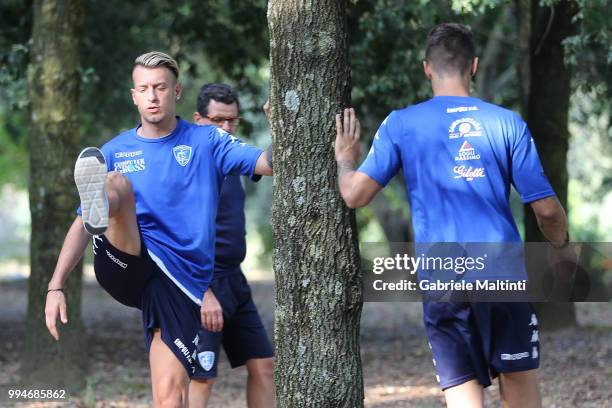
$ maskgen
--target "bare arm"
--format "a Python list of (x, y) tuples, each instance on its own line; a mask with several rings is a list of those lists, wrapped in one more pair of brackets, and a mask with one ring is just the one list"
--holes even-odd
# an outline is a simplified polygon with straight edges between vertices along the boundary
[(339, 189), (342, 197), (346, 204), (350, 208), (357, 208), (362, 207), (368, 204), (382, 187), (366, 174), (355, 171), (356, 167), (356, 163), (360, 153), (359, 141), (360, 131), (360, 124), (355, 114), (354, 109), (344, 109), (343, 119), (338, 113), (336, 116), (336, 128), (337, 134), (335, 144), (335, 155), (337, 164)]
[(256, 174), (266, 176), (273, 176), (272, 161), (272, 145), (270, 145), (266, 151), (261, 154), (257, 160), (254, 172)]
[[(272, 144), (270, 144), (263, 154), (259, 158), (256, 164), (255, 174), (269, 176), (273, 175), (273, 159)], [(269, 100), (266, 101), (263, 107), (264, 112), (269, 122), (270, 114), (270, 109)]]
[(550, 242), (548, 257), (548, 262), (554, 276), (552, 289), (549, 294), (549, 299), (564, 302), (572, 300), (573, 290), (573, 284), (575, 276), (578, 259), (574, 248), (569, 243), (568, 224), (566, 214), (557, 197), (549, 197), (530, 203), (530, 204), (536, 216), (540, 230)]
[(568, 224), (566, 214), (557, 197), (548, 197), (529, 203), (534, 212), (537, 219), (538, 225), (544, 236), (555, 246), (563, 246), (568, 238)]
[[(83, 255), (85, 249), (89, 241), (90, 236), (85, 230), (82, 223), (81, 217), (77, 216), (70, 228), (66, 236), (52, 277), (48, 285), (48, 289), (63, 289), (65, 281), (70, 273), (76, 266)], [(63, 291), (49, 291), (47, 295), (45, 310), (45, 318), (47, 327), (53, 337), (58, 341), (59, 335), (56, 325), (58, 314), (63, 324), (68, 323), (65, 297)]]

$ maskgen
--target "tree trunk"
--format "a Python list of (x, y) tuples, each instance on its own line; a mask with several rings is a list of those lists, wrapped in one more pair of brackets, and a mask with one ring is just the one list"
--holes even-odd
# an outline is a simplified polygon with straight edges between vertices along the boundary
[(531, 83), (530, 71), (531, 67), (530, 63), (531, 57), (530, 47), (531, 37), (531, 7), (530, 0), (514, 0), (514, 9), (517, 27), (517, 48), (516, 65), (521, 114), (523, 117), (527, 117), (527, 110), (529, 94)]
[(271, 0), (267, 11), (270, 34), (271, 86), (270, 92), (272, 137), (274, 146), (274, 182), (272, 225), (276, 241), (273, 260), (276, 279), (275, 339), (277, 368), (275, 375), (278, 406), (300, 408), (363, 407), (363, 389), (359, 343), (359, 324), (362, 305), (361, 277), (354, 214), (344, 204), (338, 192), (333, 149), (335, 134), (334, 114), (349, 104), (350, 84), (344, 1), (326, 0), (315, 2), (299, 0)]
[[(576, 2), (566, 1), (556, 2), (554, 6), (540, 7), (540, 0), (532, 0), (531, 76), (526, 119), (537, 145), (544, 169), (562, 205), (567, 209), (568, 174), (566, 165), (569, 140), (568, 119), (569, 102), (571, 90), (571, 70), (564, 62), (564, 53), (563, 40), (577, 32), (576, 24), (571, 22), (577, 11)], [(551, 329), (572, 325), (576, 323), (575, 311), (573, 303), (544, 303), (537, 306), (543, 327)], [(527, 205), (525, 211), (525, 232), (527, 241), (544, 241), (531, 207)]]
[(79, 41), (82, 16), (79, 0), (38, 0), (34, 2), (33, 42), (29, 78), (31, 110), (30, 161), (30, 205), (32, 225), (31, 230), (30, 258), (31, 272), (29, 280), (28, 308), (23, 362), (21, 371), (23, 383), (60, 387), (74, 391), (83, 385), (85, 365), (88, 359), (83, 347), (83, 332), (80, 315), (81, 303), (81, 268), (70, 277), (64, 290), (68, 303), (68, 325), (64, 326), (58, 321), (61, 331), (61, 340), (56, 343), (49, 334), (44, 323), (44, 312), (47, 284), (50, 278), (66, 232), (75, 216), (76, 200), (73, 176), (73, 166), (79, 147), (77, 108), (79, 92)]

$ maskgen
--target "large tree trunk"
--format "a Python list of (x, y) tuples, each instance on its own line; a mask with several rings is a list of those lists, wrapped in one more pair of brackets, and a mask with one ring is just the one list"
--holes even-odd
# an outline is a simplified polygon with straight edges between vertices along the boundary
[(65, 235), (75, 215), (76, 202), (73, 175), (73, 164), (79, 148), (77, 109), (79, 90), (79, 41), (82, 16), (79, 0), (36, 0), (34, 4), (33, 43), (29, 81), (31, 105), (30, 166), (30, 206), (32, 223), (30, 251), (31, 275), (29, 279), (28, 306), (24, 355), (21, 373), (25, 383), (47, 386), (59, 386), (73, 390), (83, 385), (83, 371), (89, 359), (84, 351), (83, 331), (80, 317), (81, 301), (81, 267), (68, 281), (64, 289), (68, 304), (69, 325), (63, 326), (60, 322), (61, 338), (57, 344), (49, 335), (44, 322), (44, 308), (47, 286)]
[[(567, 208), (568, 175), (566, 166), (569, 140), (568, 119), (569, 102), (571, 90), (571, 70), (564, 62), (564, 53), (563, 40), (577, 32), (576, 24), (571, 21), (578, 10), (575, 2), (567, 1), (556, 2), (554, 6), (541, 7), (538, 0), (532, 0), (531, 71), (531, 76), (526, 119), (537, 145), (544, 169), (562, 205)], [(574, 304), (570, 303), (543, 303), (538, 306), (543, 328), (557, 328), (571, 325), (576, 323)], [(545, 241), (539, 229), (534, 215), (530, 207), (526, 205), (525, 214), (525, 232), (527, 241)]]
[(271, 38), (271, 123), (274, 148), (274, 184), (272, 224), (276, 242), (274, 250), (274, 268), (276, 279), (275, 339), (277, 368), (275, 374), (278, 406), (299, 408), (358, 407), (363, 406), (363, 390), (359, 343), (359, 324), (362, 304), (361, 281), (354, 215), (344, 204), (338, 192), (333, 149), (335, 134), (334, 114), (349, 104), (350, 84), (344, 1), (326, 0), (315, 2), (299, 0), (270, 0), (268, 11), (268, 21)]

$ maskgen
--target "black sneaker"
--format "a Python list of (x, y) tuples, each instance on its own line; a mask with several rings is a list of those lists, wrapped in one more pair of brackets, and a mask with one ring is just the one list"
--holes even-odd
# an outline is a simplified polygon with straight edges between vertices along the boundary
[(108, 226), (108, 221), (109, 207), (105, 189), (105, 182), (107, 174), (107, 167), (104, 155), (97, 147), (88, 147), (80, 153), (75, 164), (74, 175), (76, 185), (80, 196), (83, 224), (88, 233), (95, 235), (99, 235), (104, 233)]

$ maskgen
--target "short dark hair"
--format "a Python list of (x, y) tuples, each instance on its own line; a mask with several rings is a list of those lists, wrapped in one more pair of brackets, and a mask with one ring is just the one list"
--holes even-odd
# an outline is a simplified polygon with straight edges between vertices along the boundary
[(227, 84), (219, 83), (209, 83), (202, 86), (199, 92), (197, 100), (197, 110), (200, 115), (206, 116), (208, 113), (208, 107), (211, 100), (214, 100), (226, 104), (231, 104), (235, 102), (239, 109), (238, 92), (233, 88)]
[(462, 76), (469, 69), (473, 60), (476, 56), (476, 51), (471, 30), (466, 26), (455, 23), (443, 23), (433, 28), (429, 33), (427, 38), (426, 59), (436, 69), (445, 73), (455, 74), (459, 72)]

